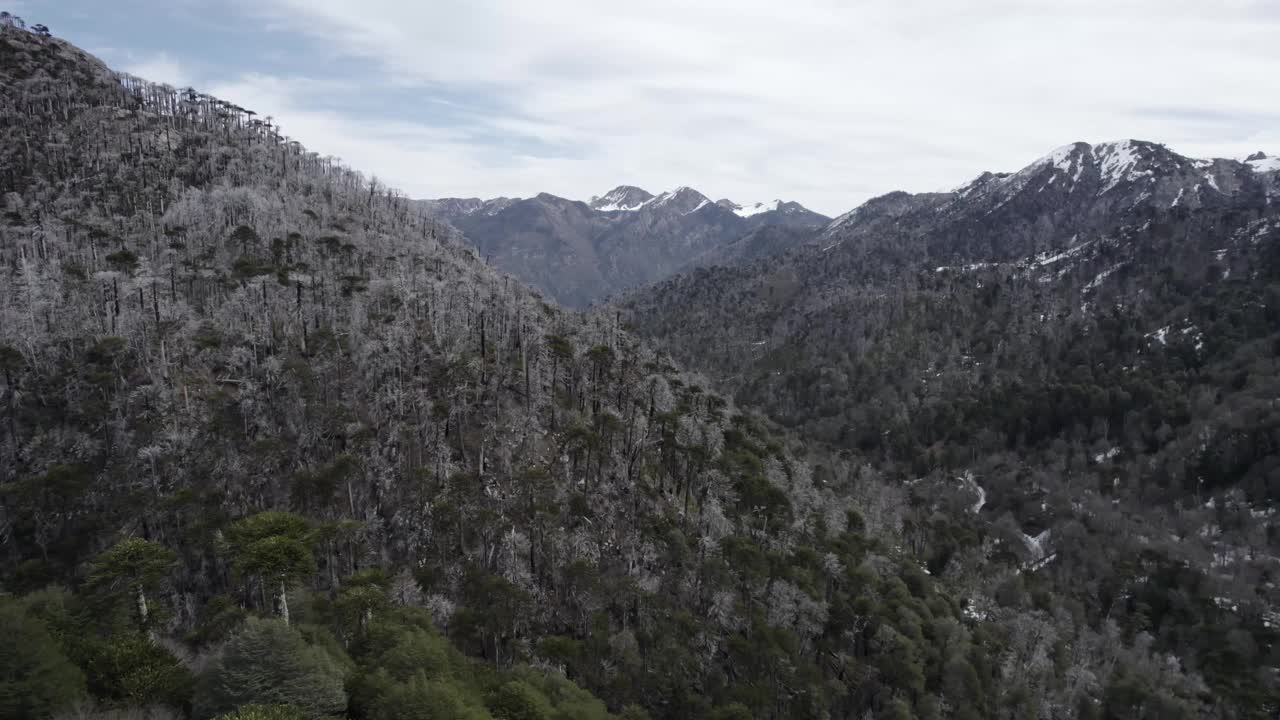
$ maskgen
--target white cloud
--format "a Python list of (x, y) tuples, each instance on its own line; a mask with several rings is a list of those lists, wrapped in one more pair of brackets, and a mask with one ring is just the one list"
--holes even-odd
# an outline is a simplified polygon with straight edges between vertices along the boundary
[(601, 3), (584, 0), (545, 0), (535, 3), (471, 0), (404, 3), (393, 0), (263, 0), (258, 9), (274, 27), (310, 34), (340, 52), (374, 61), (383, 73), (369, 81), (482, 98), (502, 109), (477, 120), (486, 131), (522, 135), (571, 149), (567, 157), (500, 156), (473, 133), (394, 123), (371, 124), (309, 107), (306, 97), (250, 80), (254, 92), (271, 92), (285, 126), (316, 151), (334, 152), (416, 195), (527, 195), (543, 190), (581, 199), (624, 181), (658, 190), (684, 184), (744, 202), (785, 196), (834, 215), (873, 195), (899, 188), (916, 191), (957, 184), (985, 169), (1013, 170), (1065, 142), (1136, 137), (1160, 141), (1191, 155), (1240, 155), (1258, 149), (1280, 150), (1280, 15), (1268, 1), (1226, 0), (1207, 13), (1199, 0), (1058, 0), (1054, 2), (882, 0), (854, 3), (829, 0)]
[(194, 82), (194, 78), (188, 70), (179, 62), (167, 54), (162, 53), (144, 58), (131, 58), (122, 63), (119, 69), (154, 82), (164, 83), (176, 87), (190, 86)]
[(412, 197), (469, 196), (493, 196), (497, 177), (523, 188), (545, 188), (569, 178), (571, 185), (592, 186), (604, 181), (603, 168), (597, 176), (580, 176), (585, 167), (571, 161), (504, 156), (495, 160), (491, 148), (474, 143), (464, 129), (442, 129), (414, 123), (360, 119), (352, 115), (311, 107), (308, 102), (322, 92), (343, 92), (342, 82), (321, 82), (254, 74), (207, 88), (210, 93), (254, 110), (262, 117), (272, 117), (285, 134), (304, 143), (309, 150), (340, 158), (345, 164), (387, 182)]

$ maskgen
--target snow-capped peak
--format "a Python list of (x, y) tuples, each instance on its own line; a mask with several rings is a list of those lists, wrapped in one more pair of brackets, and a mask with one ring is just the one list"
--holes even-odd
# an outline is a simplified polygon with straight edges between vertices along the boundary
[(699, 192), (687, 186), (681, 186), (672, 191), (664, 192), (645, 202), (643, 206), (656, 208), (663, 207), (671, 207), (683, 214), (694, 212), (711, 203), (711, 201)]
[(651, 194), (638, 187), (623, 185), (611, 190), (602, 196), (593, 198), (589, 204), (593, 209), (604, 212), (635, 211), (655, 197)]
[[(986, 173), (950, 191), (962, 198), (977, 193), (985, 194), (998, 191), (1003, 195), (1018, 192), (1028, 187), (1041, 191), (1050, 187), (1073, 188), (1088, 174), (1099, 179), (1101, 186), (1097, 194), (1103, 195), (1124, 183), (1156, 180), (1158, 172), (1171, 171), (1190, 172), (1201, 171), (1213, 167), (1213, 162), (1185, 158), (1156, 143), (1129, 139), (1094, 144), (1075, 142), (1058, 148), (1013, 174)], [(1043, 184), (1029, 185), (1046, 171), (1052, 173)]]

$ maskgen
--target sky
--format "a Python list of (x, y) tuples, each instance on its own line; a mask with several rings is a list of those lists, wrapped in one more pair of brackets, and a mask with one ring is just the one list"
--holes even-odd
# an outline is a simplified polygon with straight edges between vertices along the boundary
[(683, 185), (742, 203), (784, 199), (833, 216), (885, 192), (948, 190), (985, 171), (1015, 171), (1063, 144), (1135, 138), (1164, 143), (1177, 152), (1196, 157), (1241, 157), (1258, 150), (1280, 155), (1280, 0), (646, 0), (640, 3), (576, 0), (0, 0), (2, 6), (97, 55), (115, 68), (174, 86), (192, 86), (276, 119), (287, 135), (416, 197), (525, 197), (545, 192), (585, 201), (623, 183), (657, 192)]

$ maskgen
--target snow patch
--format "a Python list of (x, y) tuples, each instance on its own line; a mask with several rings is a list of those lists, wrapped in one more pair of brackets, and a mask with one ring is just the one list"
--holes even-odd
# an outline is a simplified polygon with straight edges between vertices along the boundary
[(663, 203), (670, 198), (671, 194), (665, 191), (643, 202), (634, 209), (639, 209), (651, 205), (658, 205)]
[(741, 206), (735, 205), (733, 212), (737, 215), (744, 218), (767, 212), (778, 210), (782, 203), (782, 200), (775, 200), (770, 203), (758, 203), (748, 206)]
[(1275, 172), (1280, 171), (1280, 157), (1269, 157), (1261, 159), (1248, 161), (1245, 163), (1248, 167), (1256, 172)]
[(1102, 152), (1101, 175), (1106, 185), (1099, 194), (1104, 194), (1114, 188), (1122, 182), (1136, 180), (1142, 177), (1152, 177), (1154, 173), (1150, 170), (1137, 170), (1140, 159), (1138, 152), (1138, 147), (1132, 140), (1124, 140), (1116, 142), (1101, 144), (1096, 148)]
[(1119, 264), (1101, 272), (1092, 279), (1083, 289), (1086, 293), (1092, 291), (1099, 287), (1104, 279), (1124, 265), (1124, 263)]
[(1046, 529), (1034, 537), (1022, 533), (1022, 538), (1031, 556), (1031, 563), (1033, 564), (1046, 559), (1047, 552), (1045, 546), (1051, 536), (1051, 529)]
[(982, 178), (978, 177), (951, 189), (950, 192), (963, 197), (972, 192), (980, 182)]
[(594, 208), (602, 212), (632, 212), (638, 210), (648, 202), (643, 200), (639, 201), (628, 197), (631, 189), (624, 187), (619, 187), (595, 201), (605, 203)]
[(1044, 267), (1048, 265), (1053, 264), (1078, 254), (1084, 249), (1091, 245), (1095, 241), (1088, 241), (1058, 253), (1050, 255), (1048, 251), (1040, 253), (1035, 256), (1030, 260), (1030, 264), (1034, 267)]
[(1056, 168), (1066, 171), (1072, 167), (1074, 157), (1076, 148), (1075, 144), (1069, 144), (1055, 149), (1047, 156), (1039, 161), (1050, 163)]
[(979, 262), (970, 264), (958, 266), (936, 266), (935, 272), (953, 271), (965, 272), (969, 272), (983, 268), (995, 266), (997, 263), (985, 262)]
[(864, 206), (859, 206), (837, 217), (827, 226), (826, 231), (829, 233), (855, 217), (860, 213)]
[(987, 497), (985, 490), (981, 485), (977, 483), (971, 471), (966, 471), (959, 479), (963, 486), (974, 491), (977, 495), (977, 501), (970, 507), (970, 511), (975, 514), (979, 513), (986, 503)]
[[(1078, 181), (1084, 165), (1083, 158), (1077, 154), (1077, 145), (1073, 143), (1056, 148), (1049, 154), (1038, 159), (1029, 166), (1024, 171), (1045, 166), (1051, 166), (1056, 169), (1065, 172), (1070, 172), (1074, 166), (1075, 172), (1072, 178), (1073, 183)], [(1043, 187), (1047, 187), (1056, 181), (1056, 173)], [(952, 192), (960, 192), (968, 186), (962, 186)]]
[(628, 212), (638, 210), (643, 204), (628, 207), (614, 203), (609, 204), (597, 207), (596, 210), (603, 212)]

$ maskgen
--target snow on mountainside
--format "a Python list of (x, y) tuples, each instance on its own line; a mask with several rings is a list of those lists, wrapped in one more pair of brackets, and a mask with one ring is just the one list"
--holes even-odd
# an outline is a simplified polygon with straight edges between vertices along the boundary
[(766, 212), (777, 211), (783, 203), (781, 200), (775, 200), (768, 204), (758, 202), (747, 206), (731, 203), (727, 207), (740, 217), (751, 217)]
[(649, 203), (645, 203), (646, 207), (651, 204), (653, 208), (664, 208), (687, 215), (711, 204), (711, 202), (706, 196), (687, 186), (681, 186), (672, 191), (661, 193)]
[(1280, 157), (1269, 157), (1261, 152), (1259, 152), (1246, 159), (1245, 164), (1256, 172), (1275, 172), (1280, 171)]
[(1078, 142), (1060, 147), (1013, 174), (985, 173), (951, 192), (962, 197), (985, 192), (1015, 193), (1030, 186), (1033, 180), (1045, 180), (1034, 187), (1039, 192), (1054, 186), (1067, 192), (1079, 189), (1101, 196), (1131, 185), (1142, 186), (1151, 195), (1161, 188), (1188, 182), (1197, 192), (1202, 188), (1225, 194), (1240, 183), (1233, 176), (1237, 170), (1271, 171), (1280, 166), (1275, 160), (1258, 153), (1245, 163), (1224, 159), (1194, 159), (1177, 154), (1161, 144), (1140, 140), (1126, 139), (1092, 145)]
[[(1132, 139), (1094, 144), (1079, 142), (1063, 145), (1014, 173), (985, 172), (951, 191), (915, 194), (896, 192), (875, 198), (828, 223), (820, 238), (823, 247), (836, 247), (855, 237), (870, 237), (899, 226), (928, 233), (943, 242), (930, 248), (948, 255), (949, 264), (1032, 255), (1050, 247), (1059, 247), (1076, 233), (1089, 234), (1123, 216), (1145, 217), (1151, 212), (1178, 208), (1192, 210), (1237, 199), (1267, 206), (1280, 196), (1280, 177), (1273, 174), (1280, 164), (1260, 152), (1245, 160), (1189, 158), (1157, 143)], [(997, 234), (1005, 235), (998, 244), (989, 239)]]
[[(1060, 147), (1012, 175), (984, 174), (957, 190), (956, 194), (966, 197), (974, 193), (998, 193), (1008, 195), (1025, 189), (1035, 180), (1045, 180), (1037, 189), (1042, 191), (1056, 184), (1059, 189), (1069, 192), (1083, 185), (1101, 197), (1126, 183), (1153, 182), (1163, 176), (1182, 173), (1191, 173), (1213, 166), (1212, 161), (1195, 161), (1173, 153), (1162, 145), (1136, 140), (1123, 140), (1093, 145), (1079, 142)], [(1217, 182), (1209, 175), (1209, 184)]]
[[(685, 213), (693, 212), (709, 205), (715, 205), (731, 212), (741, 218), (758, 218), (769, 213), (776, 213), (780, 216), (827, 219), (796, 202), (777, 199), (767, 203), (760, 202), (744, 205), (725, 199), (714, 202), (693, 188), (682, 186), (655, 195), (639, 187), (621, 185), (600, 196), (594, 196), (586, 203), (592, 210), (604, 213), (635, 212), (647, 207), (674, 207)], [(489, 200), (477, 198), (442, 198), (419, 201), (444, 220), (477, 214), (494, 215), (523, 199), (501, 197)], [(559, 200), (564, 199), (544, 193), (540, 195)]]
[(655, 198), (652, 194), (638, 187), (622, 185), (617, 187), (600, 197), (593, 197), (588, 204), (595, 210), (603, 212), (632, 211), (637, 210), (647, 202)]
[(738, 204), (726, 199), (717, 201), (717, 205), (731, 211), (736, 215), (743, 218), (751, 218), (773, 213), (781, 216), (816, 215), (798, 203), (785, 201), (777, 199), (767, 203), (759, 202), (747, 205)]
[(543, 193), (524, 199), (449, 198), (419, 201), (436, 218), (456, 227), (479, 252), (496, 266), (544, 290), (566, 305), (581, 307), (617, 291), (660, 280), (682, 270), (714, 264), (731, 264), (784, 251), (807, 239), (830, 220), (796, 203), (779, 200), (747, 207), (725, 200), (715, 202), (687, 185), (654, 195), (636, 186), (620, 185), (585, 203)]
[[(831, 313), (831, 328), (857, 313), (849, 309), (864, 301), (865, 284), (905, 274), (911, 284), (1021, 283), (1032, 294), (1056, 299), (1040, 316), (1090, 318), (1121, 303), (1153, 302), (1135, 290), (1135, 278), (1144, 278), (1155, 267), (1176, 267), (1199, 280), (1246, 281), (1280, 231), (1280, 163), (1260, 152), (1243, 159), (1191, 159), (1154, 142), (1124, 140), (1097, 144), (1077, 142), (1056, 149), (1014, 173), (985, 173), (953, 191), (915, 194), (899, 191), (873, 198), (807, 237), (786, 238), (790, 252), (729, 271), (699, 275), (698, 283), (670, 281), (626, 300), (631, 307), (677, 307), (682, 293), (713, 285), (726, 296), (757, 303), (756, 319), (743, 322), (756, 335), (793, 327), (812, 328), (823, 313)], [(721, 331), (714, 321), (689, 328), (711, 336)], [(725, 366), (738, 373), (737, 359), (729, 358)]]
[(421, 201), (424, 207), (434, 215), (445, 217), (477, 214), (491, 216), (501, 211), (521, 199), (500, 197), (495, 199), (484, 200), (477, 198), (445, 198)]

